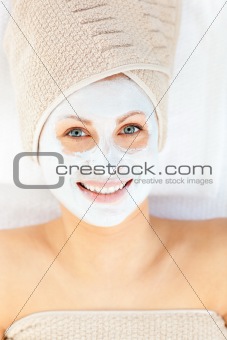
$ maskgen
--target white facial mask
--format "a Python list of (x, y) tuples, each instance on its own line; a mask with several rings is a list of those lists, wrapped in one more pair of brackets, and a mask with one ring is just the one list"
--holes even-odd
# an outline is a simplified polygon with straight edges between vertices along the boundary
[[(97, 82), (89, 85), (72, 94), (68, 99), (70, 104), (65, 100), (52, 112), (45, 124), (41, 135), (39, 147), (39, 152), (57, 152), (63, 155), (65, 164), (68, 170), (70, 165), (88, 165), (92, 167), (99, 165), (105, 167), (109, 163), (113, 165), (127, 165), (130, 170), (133, 165), (145, 166), (146, 161), (148, 167), (157, 163), (158, 152), (158, 128), (153, 105), (148, 97), (140, 87), (132, 80), (125, 78), (118, 78)], [(146, 174), (136, 175), (131, 172), (127, 175), (123, 175), (125, 168), (121, 168), (121, 174), (109, 176), (107, 169), (105, 175), (83, 175), (74, 169), (71, 175), (66, 175), (64, 185), (57, 189), (51, 189), (54, 196), (74, 215), (88, 223), (96, 226), (109, 227), (119, 224), (133, 212), (147, 198), (152, 185), (142, 183), (136, 184), (134, 180), (151, 178), (152, 176), (149, 172)], [(78, 116), (82, 119), (90, 120), (98, 136), (98, 144), (88, 150), (81, 152), (66, 152), (61, 141), (57, 138), (55, 128), (59, 122), (69, 115)], [(144, 122), (150, 117), (147, 123), (149, 133), (147, 143), (143, 147), (135, 149), (129, 149), (125, 155), (127, 148), (120, 146), (113, 136), (117, 126), (116, 120), (128, 113), (141, 111), (146, 115)], [(39, 160), (46, 183), (51, 184), (58, 182), (58, 175), (56, 175), (56, 161), (54, 157), (40, 156)], [(100, 194), (94, 202), (88, 191), (75, 184), (81, 182), (89, 187), (93, 192), (99, 183), (99, 190), (109, 178), (105, 188), (111, 184), (109, 191), (115, 191), (119, 185), (133, 178), (127, 189), (119, 189), (117, 193)], [(133, 117), (127, 120), (127, 125), (133, 125)], [(75, 121), (73, 128), (78, 124), (78, 127), (83, 129), (83, 125), (79, 124)], [(88, 185), (91, 180), (97, 181), (95, 186), (92, 182)], [(137, 172), (141, 172), (141, 169), (133, 168)]]

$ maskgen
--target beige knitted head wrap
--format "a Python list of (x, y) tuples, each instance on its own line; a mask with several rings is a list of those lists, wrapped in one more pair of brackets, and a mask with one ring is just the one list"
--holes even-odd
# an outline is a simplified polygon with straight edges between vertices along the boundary
[(3, 47), (8, 58), (12, 80), (15, 88), (16, 101), (20, 117), (20, 121), (23, 144), (26, 151), (38, 151), (39, 135), (48, 116), (57, 105), (75, 91), (93, 82), (114, 74), (122, 72), (132, 79), (143, 88), (156, 107), (156, 111), (159, 127), (159, 151), (165, 143), (167, 122), (166, 111), (166, 96), (162, 98), (168, 88), (169, 78), (172, 66), (178, 27), (179, 25), (180, 0), (17, 0), (14, 4), (10, 19), (4, 37)]

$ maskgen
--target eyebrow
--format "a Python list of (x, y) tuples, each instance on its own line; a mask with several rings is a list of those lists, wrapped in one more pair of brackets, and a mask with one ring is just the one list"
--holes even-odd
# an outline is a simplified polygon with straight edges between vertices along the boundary
[[(130, 112), (121, 117), (117, 119), (117, 123), (119, 124), (126, 120), (128, 118), (132, 116), (138, 115), (142, 115), (145, 116), (145, 113), (141, 111), (132, 111), (134, 112)], [(79, 117), (79, 116), (72, 115), (68, 115), (63, 118), (65, 119), (70, 118), (83, 123), (88, 125), (92, 125), (92, 121), (85, 119)]]
[(122, 123), (124, 121), (129, 117), (136, 115), (141, 115), (145, 116), (145, 113), (141, 111), (132, 111), (134, 112), (130, 112), (126, 114), (122, 117), (117, 120), (118, 123)]
[(85, 119), (78, 117), (80, 116), (72, 115), (67, 115), (63, 117), (63, 119), (67, 119), (70, 118), (86, 124), (89, 125), (93, 124), (92, 123), (92, 121)]

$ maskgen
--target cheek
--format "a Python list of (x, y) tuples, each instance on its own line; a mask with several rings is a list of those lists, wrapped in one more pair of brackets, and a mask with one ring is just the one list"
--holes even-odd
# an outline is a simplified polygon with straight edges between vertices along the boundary
[(62, 148), (62, 151), (67, 154), (69, 154), (77, 152), (83, 152), (88, 151), (95, 147), (98, 142), (98, 141), (94, 139), (89, 136), (88, 137), (84, 136), (86, 137), (75, 137), (70, 138), (66, 137), (60, 138), (58, 139)]
[(139, 131), (138, 133), (134, 134), (129, 134), (119, 135), (115, 137), (115, 143), (122, 148), (129, 149), (138, 149), (147, 147), (149, 142), (149, 133), (146, 131)]

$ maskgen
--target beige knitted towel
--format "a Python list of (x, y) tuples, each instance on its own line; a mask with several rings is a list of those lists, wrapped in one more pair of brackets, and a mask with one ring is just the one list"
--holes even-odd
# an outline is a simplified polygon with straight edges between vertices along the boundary
[(177, 309), (175, 310), (150, 310), (88, 311), (46, 311), (34, 313), (24, 317), (18, 320), (12, 324), (5, 333), (4, 340), (51, 340), (55, 339), (60, 340), (154, 340), (222, 340), (227, 339), (227, 329), (221, 316), (214, 311), (191, 309), (185, 310)]
[(159, 126), (159, 149), (161, 150), (165, 142), (167, 121), (166, 112), (166, 97), (173, 60), (179, 24), (180, 0), (16, 0), (14, 4), (10, 19), (4, 37), (3, 46), (8, 59), (12, 79), (15, 89), (16, 101), (20, 117), (20, 124), (23, 144), (26, 151), (37, 151), (40, 133), (47, 117), (56, 106), (76, 90), (102, 78), (121, 72), (125, 73), (142, 87), (151, 99), (156, 108)]

